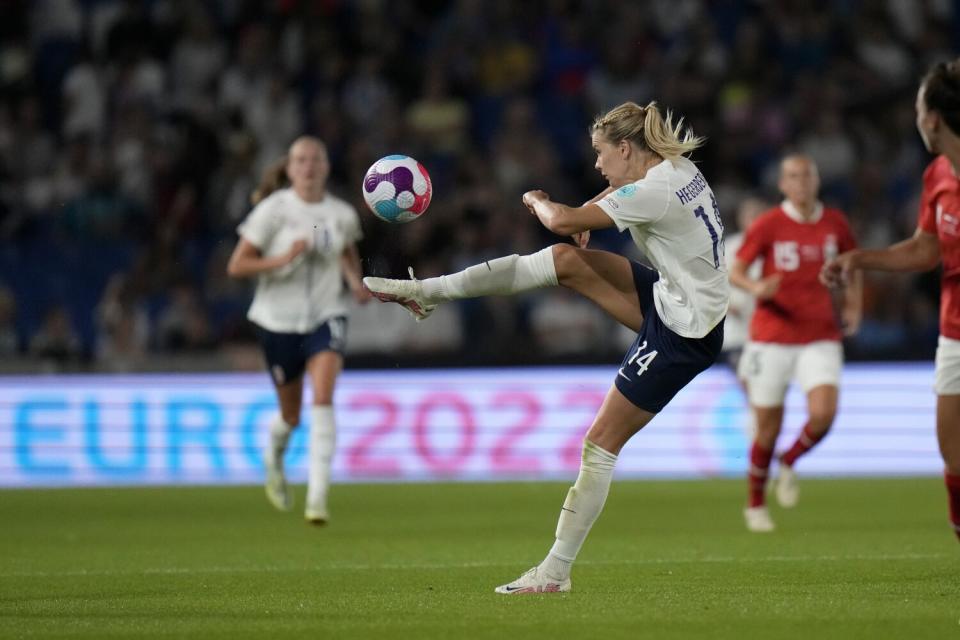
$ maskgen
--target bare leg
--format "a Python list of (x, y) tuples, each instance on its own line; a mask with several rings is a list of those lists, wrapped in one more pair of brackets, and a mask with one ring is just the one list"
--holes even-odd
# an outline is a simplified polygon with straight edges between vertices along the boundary
[(281, 385), (277, 385), (276, 388), (280, 410), (281, 417), (286, 424), (294, 427), (299, 426), (302, 404), (303, 380), (302, 376)]
[(937, 435), (939, 448), (945, 464), (945, 470), (952, 475), (960, 475), (960, 395), (938, 395), (937, 404)]
[(557, 277), (559, 284), (573, 290), (594, 302), (619, 322), (634, 331), (639, 331), (643, 320), (630, 262), (627, 258), (610, 252), (582, 249), (566, 244), (559, 244), (552, 247)]

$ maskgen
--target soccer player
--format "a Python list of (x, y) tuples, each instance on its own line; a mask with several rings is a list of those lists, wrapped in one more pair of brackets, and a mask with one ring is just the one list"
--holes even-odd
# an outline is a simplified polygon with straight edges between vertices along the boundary
[(824, 266), (821, 277), (828, 286), (840, 286), (861, 269), (892, 271), (928, 271), (943, 262), (939, 341), (935, 361), (935, 390), (937, 394), (937, 434), (940, 451), (944, 461), (950, 521), (960, 539), (960, 177), (960, 59), (934, 65), (923, 78), (916, 97), (916, 124), (924, 144), (930, 153), (937, 155), (924, 172), (918, 225), (913, 237), (882, 249), (872, 250), (856, 250), (844, 253)]
[[(736, 374), (738, 370), (738, 364), (749, 333), (749, 325), (756, 305), (754, 297), (748, 293), (738, 288), (731, 288), (729, 306), (724, 325), (724, 341), (721, 356)], [(738, 228), (737, 232), (725, 235), (724, 241), (725, 251), (725, 261), (729, 271), (732, 267), (743, 241), (746, 230), (759, 215), (769, 209), (769, 203), (756, 197), (748, 197), (741, 202), (738, 208), (736, 220)], [(760, 276), (760, 262), (755, 262), (748, 270), (748, 274), (752, 279)]]
[[(795, 443), (779, 457), (779, 471), (775, 487), (778, 501), (785, 508), (795, 507), (800, 494), (793, 465), (827, 435), (836, 415), (843, 358), (841, 340), (843, 333), (853, 334), (860, 323), (862, 297), (858, 280), (845, 290), (842, 301), (833, 300), (831, 293), (818, 279), (823, 263), (856, 246), (846, 218), (840, 211), (828, 208), (818, 201), (819, 181), (816, 164), (807, 155), (791, 154), (781, 160), (779, 186), (784, 202), (761, 215), (750, 225), (730, 271), (730, 283), (754, 295), (758, 302), (750, 326), (750, 336), (739, 365), (739, 375), (745, 382), (756, 428), (749, 456), (748, 502), (743, 514), (749, 531), (768, 532), (775, 529), (765, 502), (766, 482), (777, 438), (782, 428), (785, 395), (791, 380), (796, 379), (807, 398), (808, 419)], [(763, 261), (762, 274), (756, 279), (748, 276), (747, 269), (759, 257)]]
[[(746, 392), (746, 386), (739, 373), (739, 362), (749, 334), (749, 326), (756, 304), (753, 296), (737, 287), (731, 287), (728, 310), (724, 325), (724, 340), (720, 357), (730, 368)], [(724, 239), (725, 253), (725, 262), (729, 271), (743, 242), (745, 231), (758, 216), (769, 208), (769, 203), (757, 197), (747, 197), (739, 205), (736, 218), (738, 230), (731, 234), (726, 234)], [(748, 412), (748, 418), (745, 430), (751, 440), (755, 436), (756, 428), (752, 412)], [(761, 263), (756, 260), (749, 268), (747, 272), (750, 278), (759, 278)]]
[[(440, 302), (469, 297), (513, 294), (560, 284), (584, 295), (637, 334), (586, 436), (579, 474), (563, 505), (556, 530), (556, 541), (544, 560), (512, 582), (496, 588), (498, 594), (569, 592), (571, 567), (608, 494), (617, 455), (630, 438), (652, 420), (679, 390), (714, 362), (721, 348), (729, 287), (723, 256), (723, 229), (713, 192), (695, 165), (684, 156), (701, 145), (703, 141), (673, 122), (669, 110), (664, 117), (654, 102), (642, 107), (630, 101), (597, 118), (591, 128), (597, 168), (611, 186), (584, 206), (573, 207), (553, 202), (543, 190), (524, 193), (523, 202), (547, 229), (561, 235), (573, 235), (579, 246), (558, 244), (528, 256), (511, 255), (479, 264), (457, 273), (421, 281), (365, 278), (364, 282), (377, 298), (402, 304), (418, 318), (426, 318)], [(627, 231), (657, 270), (652, 270), (613, 253), (585, 249), (591, 230), (612, 227)]]
[(310, 374), (314, 402), (310, 410), (309, 469), (305, 517), (309, 523), (324, 525), (329, 519), (327, 496), (336, 434), (332, 402), (335, 383), (343, 363), (347, 322), (347, 305), (341, 293), (345, 280), (358, 303), (370, 299), (362, 284), (360, 263), (356, 242), (362, 237), (359, 218), (353, 206), (327, 192), (329, 163), (325, 145), (316, 138), (304, 136), (293, 142), (286, 158), (269, 169), (252, 199), (256, 206), (238, 228), (240, 239), (228, 263), (228, 274), (236, 278), (257, 276), (257, 288), (247, 316), (255, 325), (281, 409), (270, 425), (269, 444), (264, 453), (267, 498), (278, 510), (289, 511), (294, 504), (284, 474), (283, 459), (291, 433), (300, 424), (304, 371)]

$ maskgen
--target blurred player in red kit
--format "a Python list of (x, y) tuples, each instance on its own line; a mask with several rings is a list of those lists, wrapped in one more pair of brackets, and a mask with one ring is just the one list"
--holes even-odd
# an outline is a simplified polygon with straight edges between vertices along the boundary
[(821, 276), (822, 281), (829, 286), (841, 286), (862, 269), (893, 271), (928, 271), (943, 263), (939, 338), (936, 356), (935, 390), (937, 394), (937, 434), (940, 451), (945, 463), (945, 482), (948, 494), (950, 521), (960, 539), (960, 177), (960, 60), (935, 64), (922, 79), (916, 98), (916, 124), (927, 150), (937, 156), (924, 172), (918, 226), (911, 238), (879, 250), (856, 250), (844, 253), (824, 266)]
[[(759, 532), (773, 531), (774, 526), (765, 503), (766, 480), (783, 420), (785, 396), (791, 380), (796, 379), (807, 398), (808, 419), (795, 443), (778, 458), (779, 467), (775, 493), (782, 507), (794, 507), (800, 495), (793, 467), (797, 460), (825, 437), (836, 415), (843, 358), (841, 336), (857, 331), (861, 315), (861, 290), (859, 277), (836, 296), (818, 280), (822, 264), (857, 246), (843, 212), (823, 206), (818, 199), (819, 179), (816, 164), (806, 155), (792, 154), (781, 160), (779, 187), (785, 198), (782, 203), (758, 217), (748, 229), (730, 272), (731, 283), (755, 296), (758, 302), (750, 327), (750, 337), (739, 364), (739, 376), (744, 380), (757, 426), (750, 452), (748, 476), (749, 496), (744, 515), (748, 530)], [(761, 278), (753, 279), (746, 270), (758, 257), (763, 263)]]

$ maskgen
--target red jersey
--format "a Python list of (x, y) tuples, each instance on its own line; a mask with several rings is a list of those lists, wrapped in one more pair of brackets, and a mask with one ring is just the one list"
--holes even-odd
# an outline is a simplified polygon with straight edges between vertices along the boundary
[(750, 337), (752, 341), (788, 344), (804, 344), (821, 340), (838, 340), (842, 337), (830, 291), (818, 280), (822, 265), (840, 253), (855, 248), (856, 243), (845, 216), (838, 210), (819, 206), (810, 221), (805, 221), (788, 201), (758, 217), (747, 230), (737, 258), (748, 264), (761, 257), (763, 263), (762, 278), (780, 272), (782, 279), (774, 297), (768, 300), (759, 300), (750, 325)]
[(940, 319), (940, 335), (960, 341), (960, 180), (953, 172), (948, 157), (941, 155), (930, 164), (924, 173), (918, 227), (925, 232), (937, 235), (943, 267)]

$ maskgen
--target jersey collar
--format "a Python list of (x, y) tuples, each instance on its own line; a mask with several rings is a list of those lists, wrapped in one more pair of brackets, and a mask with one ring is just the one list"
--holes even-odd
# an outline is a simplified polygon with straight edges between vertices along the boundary
[(824, 208), (822, 203), (818, 201), (815, 206), (813, 216), (806, 220), (800, 213), (798, 209), (789, 201), (785, 199), (781, 204), (781, 208), (788, 217), (799, 224), (816, 224), (822, 217)]

